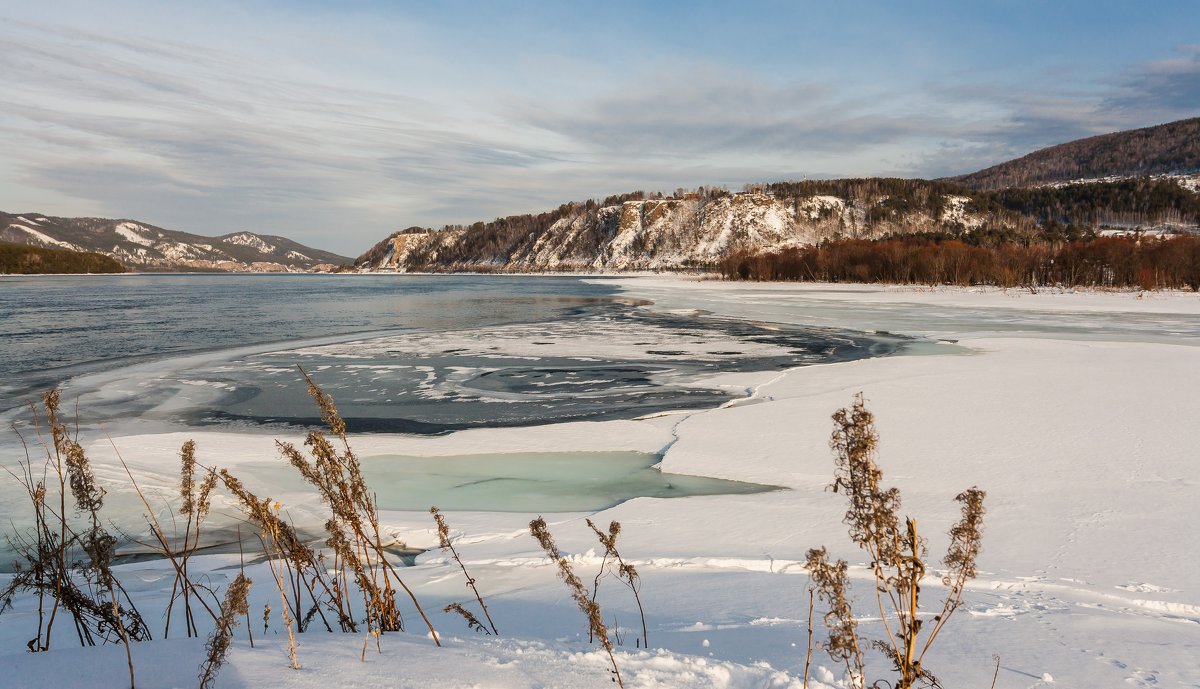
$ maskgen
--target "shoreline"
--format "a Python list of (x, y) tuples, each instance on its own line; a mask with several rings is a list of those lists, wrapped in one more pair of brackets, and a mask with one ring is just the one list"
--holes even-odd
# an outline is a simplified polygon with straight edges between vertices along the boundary
[(989, 284), (961, 285), (945, 283), (837, 282), (798, 280), (727, 280), (715, 271), (585, 271), (487, 272), (466, 271), (408, 272), (374, 270), (326, 271), (143, 271), (129, 270), (123, 273), (0, 273), (0, 278), (41, 277), (222, 276), (306, 276), (369, 277), (381, 276), (434, 278), (441, 277), (503, 278), (578, 278), (584, 280), (658, 279), (685, 282), (703, 282), (764, 287), (785, 286), (822, 290), (839, 289), (892, 290), (906, 292), (1020, 293), (1033, 295), (1050, 294), (1175, 295), (1200, 297), (1200, 291), (1172, 288), (1145, 289), (1132, 287), (1106, 287), (1094, 285), (1048, 285), (1007, 287)]

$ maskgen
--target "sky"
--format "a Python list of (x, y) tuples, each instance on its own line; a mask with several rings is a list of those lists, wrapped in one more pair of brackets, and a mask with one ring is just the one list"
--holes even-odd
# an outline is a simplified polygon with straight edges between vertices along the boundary
[(467, 223), (618, 193), (821, 177), (872, 176), (935, 177), (970, 172), (1058, 142), (1200, 115), (1200, 2), (1009, 1), (963, 2), (525, 2), (277, 1), (271, 2), (0, 1), (0, 211), (133, 219), (208, 236), (243, 230), (286, 236), (312, 246), (355, 257), (397, 228)]

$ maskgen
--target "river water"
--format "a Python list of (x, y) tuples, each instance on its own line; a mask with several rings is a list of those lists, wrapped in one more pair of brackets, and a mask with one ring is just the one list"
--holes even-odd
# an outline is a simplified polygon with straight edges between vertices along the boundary
[(732, 393), (695, 384), (712, 373), (771, 369), (889, 354), (903, 345), (898, 338), (822, 328), (749, 322), (691, 311), (655, 312), (599, 281), (564, 277), (490, 276), (316, 275), (136, 275), (0, 278), (0, 411), (10, 420), (41, 391), (58, 385), (83, 422), (134, 423), (141, 432), (183, 427), (230, 428), (307, 427), (320, 422), (304, 391), (301, 366), (334, 396), (351, 432), (441, 433), (480, 426), (517, 426), (585, 419), (629, 418), (662, 410), (713, 407), (727, 400)]

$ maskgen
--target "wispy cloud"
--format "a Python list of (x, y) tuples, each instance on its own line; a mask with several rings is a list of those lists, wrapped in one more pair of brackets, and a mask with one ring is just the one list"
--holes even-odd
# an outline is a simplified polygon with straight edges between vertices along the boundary
[(1166, 59), (1139, 64), (1122, 76), (1117, 83), (1117, 92), (1104, 100), (1100, 107), (1105, 111), (1130, 117), (1149, 111), (1169, 120), (1178, 119), (1200, 115), (1200, 45), (1191, 45), (1180, 48), (1176, 56)]
[(235, 56), (191, 46), (99, 36), (27, 25), (0, 34), (0, 69), (5, 75), (5, 98), (0, 101), (0, 133), (22, 138), (24, 154), (6, 162), (27, 184), (53, 189), (71, 197), (91, 200), (100, 213), (165, 217), (196, 231), (221, 231), (258, 222), (291, 219), (291, 231), (317, 242), (337, 221), (373, 224), (366, 232), (378, 233), (399, 222), (401, 211), (420, 217), (423, 206), (443, 207), (435, 196), (447, 187), (489, 187), (513, 169), (552, 165), (563, 159), (560, 152), (512, 139), (492, 140), (483, 125), (449, 115), (441, 105), (417, 97), (297, 81), (266, 66), (247, 65)]
[(1200, 47), (1157, 48), (1105, 67), (1034, 62), (1029, 50), (1010, 68), (1012, 49), (980, 58), (971, 40), (944, 34), (950, 18), (888, 14), (943, 42), (910, 39), (896, 54), (899, 64), (854, 56), (888, 48), (882, 28), (865, 17), (862, 32), (841, 31), (848, 16), (805, 12), (803, 42), (789, 30), (787, 11), (774, 24), (762, 11), (734, 15), (697, 8), (693, 17), (668, 7), (637, 23), (597, 10), (563, 28), (575, 13), (489, 9), (456, 15), (440, 9), (346, 8), (222, 5), (215, 10), (193, 7), (183, 19), (152, 4), (116, 0), (110, 16), (86, 2), (73, 11), (21, 7), (21, 19), (0, 19), (0, 132), (7, 154), (0, 157), (0, 209), (132, 217), (203, 234), (252, 228), (355, 254), (397, 226), (469, 222), (623, 191), (815, 176), (887, 174), (933, 176), (963, 173), (1069, 139), (1195, 115), (1200, 108)]
[(1045, 82), (1028, 88), (975, 85), (952, 90), (951, 99), (986, 104), (994, 115), (973, 125), (965, 122), (913, 166), (913, 174), (932, 177), (966, 173), (1026, 154), (1040, 148), (1080, 138), (1200, 116), (1200, 46), (1184, 46), (1174, 50), (1173, 57), (1134, 64), (1092, 83), (1077, 83), (1053, 73), (1048, 74)]
[(560, 134), (595, 152), (617, 155), (635, 153), (641, 156), (684, 159), (699, 156), (719, 156), (730, 153), (788, 155), (836, 152), (848, 154), (867, 147), (936, 133), (940, 118), (919, 117), (905, 112), (883, 113), (877, 104), (850, 100), (827, 84), (802, 82), (776, 85), (759, 80), (753, 74), (729, 74), (685, 75), (640, 81), (554, 110), (530, 109), (522, 115), (533, 125)]

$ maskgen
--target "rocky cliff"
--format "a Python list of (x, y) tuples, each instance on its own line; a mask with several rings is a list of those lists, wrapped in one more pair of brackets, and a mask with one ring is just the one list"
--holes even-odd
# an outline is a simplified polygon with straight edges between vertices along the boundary
[(572, 203), (539, 215), (512, 216), (466, 227), (448, 227), (438, 231), (412, 227), (392, 235), (359, 258), (355, 265), (367, 271), (495, 271), (504, 272), (673, 270), (710, 267), (729, 254), (766, 252), (838, 237), (865, 238), (924, 231), (968, 231), (984, 224), (991, 217), (971, 210), (971, 198), (952, 194), (947, 186), (916, 180), (852, 180), (762, 186), (739, 194), (707, 189), (663, 198), (635, 194), (599, 202)]

